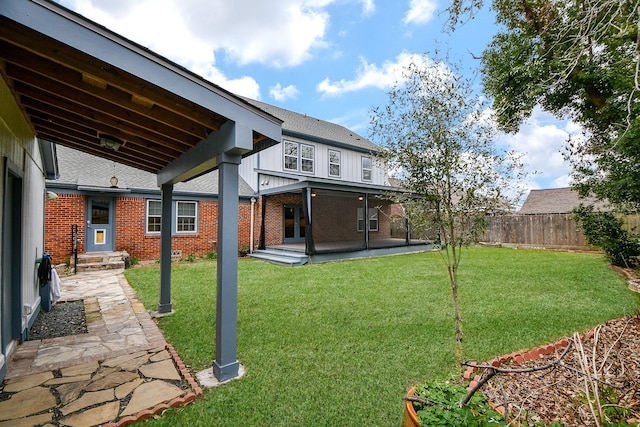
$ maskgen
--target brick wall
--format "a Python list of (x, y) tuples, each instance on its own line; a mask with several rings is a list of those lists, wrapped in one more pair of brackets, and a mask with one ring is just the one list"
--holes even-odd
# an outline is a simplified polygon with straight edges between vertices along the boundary
[[(154, 260), (160, 258), (160, 234), (145, 234), (146, 220), (146, 198), (138, 197), (117, 197), (115, 201), (115, 251), (125, 250), (133, 257), (143, 260)], [(54, 262), (63, 262), (72, 255), (71, 224), (78, 224), (80, 238), (84, 241), (85, 205), (85, 196), (60, 194), (57, 200), (47, 202), (45, 214), (45, 250), (54, 254)], [(218, 226), (217, 201), (198, 201), (198, 221), (196, 234), (173, 235), (172, 240), (172, 250), (181, 250), (183, 258), (190, 255), (203, 256), (212, 251), (217, 251), (217, 231)], [(241, 201), (239, 205), (239, 229), (238, 248), (250, 243), (250, 210), (251, 205), (249, 201)], [(260, 209), (258, 202), (255, 208), (255, 223), (254, 238), (257, 243), (259, 237)], [(78, 253), (84, 253), (84, 243), (78, 246)]]
[(284, 212), (283, 207), (285, 204), (298, 205), (302, 205), (302, 194), (278, 194), (276, 195), (268, 196), (267, 199), (265, 213), (265, 246), (282, 244), (284, 239), (283, 234), (283, 216)]
[(71, 257), (72, 251), (72, 240), (71, 229), (73, 224), (77, 224), (80, 241), (78, 245), (78, 253), (84, 253), (85, 195), (58, 194), (57, 200), (47, 200), (45, 204), (45, 251), (53, 255), (53, 259), (54, 263), (60, 263), (65, 262)]

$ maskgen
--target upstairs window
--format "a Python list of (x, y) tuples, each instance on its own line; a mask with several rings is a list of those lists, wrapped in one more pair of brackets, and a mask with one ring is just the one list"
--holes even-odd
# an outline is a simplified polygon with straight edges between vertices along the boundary
[(341, 177), (341, 152), (339, 151), (330, 149), (328, 152), (329, 156), (329, 177)]
[(315, 147), (310, 145), (300, 144), (301, 160), (301, 171), (307, 173), (314, 173), (314, 155)]
[(298, 171), (298, 155), (299, 149), (298, 144), (293, 142), (285, 141), (284, 144), (284, 169), (289, 170)]
[(363, 182), (364, 181), (371, 181), (372, 179), (372, 161), (370, 157), (362, 157), (362, 170), (361, 174)]
[(311, 145), (288, 141), (284, 141), (284, 170), (297, 171), (307, 173), (314, 173), (315, 169), (315, 147)]

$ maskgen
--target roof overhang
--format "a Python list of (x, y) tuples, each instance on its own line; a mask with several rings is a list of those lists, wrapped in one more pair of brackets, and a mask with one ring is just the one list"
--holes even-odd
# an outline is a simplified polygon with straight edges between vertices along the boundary
[(271, 189), (261, 190), (259, 195), (268, 195), (290, 193), (299, 193), (306, 189), (334, 191), (368, 194), (373, 195), (378, 195), (382, 196), (394, 193), (406, 193), (407, 191), (401, 188), (362, 183), (362, 184), (355, 183), (337, 182), (331, 180), (319, 178), (308, 178), (296, 183)]
[[(169, 181), (186, 180), (217, 167), (216, 161), (189, 153), (196, 147), (206, 155), (231, 149), (245, 156), (280, 142), (282, 121), (170, 61), (49, 0), (13, 0), (0, 2), (0, 74), (11, 90), (24, 115), (38, 138), (73, 148), (156, 174), (164, 173)], [(224, 128), (239, 128), (249, 139), (236, 147), (228, 147), (228, 141), (216, 135)], [(177, 163), (181, 167), (179, 175), (168, 165)], [(101, 136), (107, 136), (113, 143), (101, 140)]]

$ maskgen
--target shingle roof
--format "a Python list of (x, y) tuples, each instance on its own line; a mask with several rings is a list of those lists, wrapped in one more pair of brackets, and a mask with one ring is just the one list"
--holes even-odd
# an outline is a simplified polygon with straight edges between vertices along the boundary
[(592, 205), (598, 210), (607, 210), (607, 203), (601, 202), (591, 198), (584, 199), (580, 199), (577, 192), (569, 187), (562, 188), (531, 190), (521, 209), (519, 210), (518, 214), (538, 214), (561, 213), (568, 213), (575, 208), (581, 203), (585, 205)]
[[(99, 187), (106, 188), (110, 187), (110, 178), (115, 175), (118, 179), (118, 188), (136, 190), (159, 190), (156, 175), (66, 147), (57, 145), (58, 164), (60, 176), (58, 180), (52, 181), (48, 180), (47, 185), (70, 185), (84, 187)], [(204, 193), (210, 195), (218, 195), (218, 171), (216, 170), (186, 182), (182, 182), (174, 185), (174, 192)], [(252, 196), (254, 192), (243, 179), (239, 177), (239, 195), (244, 196)]]
[(252, 99), (243, 98), (248, 102), (277, 118), (283, 121), (282, 128), (285, 135), (288, 131), (302, 134), (314, 138), (319, 138), (341, 144), (373, 152), (377, 151), (381, 148), (367, 139), (343, 126), (309, 116), (284, 109)]

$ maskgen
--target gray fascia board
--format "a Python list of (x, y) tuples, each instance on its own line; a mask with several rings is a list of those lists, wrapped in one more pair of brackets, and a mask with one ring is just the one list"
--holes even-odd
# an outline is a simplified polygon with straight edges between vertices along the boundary
[(318, 143), (359, 152), (374, 155), (380, 151), (369, 150), (365, 148), (346, 143), (341, 142), (296, 131), (289, 130), (282, 128), (282, 135)]
[(99, 193), (127, 194), (131, 193), (131, 189), (119, 188), (104, 187), (86, 186), (81, 186), (77, 186), (77, 190), (82, 192)]
[(244, 125), (274, 141), (280, 141), (282, 121), (252, 105), (227, 91), (161, 56), (61, 6), (46, 0), (12, 0), (0, 2), (0, 14), (33, 30), (41, 33), (158, 86), (227, 118)]
[(381, 195), (388, 193), (405, 193), (407, 190), (391, 187), (375, 185), (361, 185), (354, 183), (342, 183), (320, 180), (304, 180), (297, 183), (270, 189), (260, 191), (259, 195), (269, 195), (287, 193), (298, 191), (309, 188), (336, 191), (366, 193), (373, 193)]
[(53, 180), (59, 179), (60, 175), (59, 173), (56, 146), (53, 142), (44, 139), (38, 138), (38, 143), (43, 162), (43, 165), (45, 174), (45, 178)]

